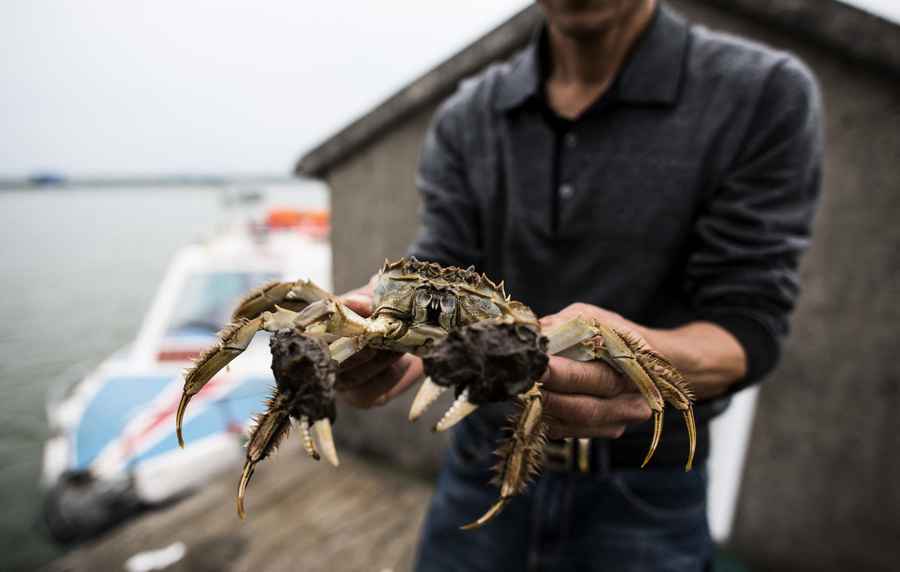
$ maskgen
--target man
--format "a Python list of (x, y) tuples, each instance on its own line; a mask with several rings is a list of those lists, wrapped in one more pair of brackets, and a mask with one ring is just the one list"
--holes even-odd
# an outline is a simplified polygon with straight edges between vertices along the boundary
[[(592, 438), (551, 444), (545, 472), (493, 522), (472, 533), (457, 528), (479, 516), (496, 499), (497, 489), (487, 486), (494, 450), (508, 407), (482, 407), (456, 430), (426, 522), (418, 556), (417, 570), (707, 570), (712, 550), (705, 514), (708, 420), (726, 408), (729, 394), (763, 377), (774, 366), (798, 290), (797, 261), (807, 244), (820, 182), (822, 143), (819, 96), (811, 73), (790, 55), (690, 25), (656, 0), (538, 0), (547, 20), (533, 42), (508, 63), (494, 66), (464, 85), (439, 109), (425, 141), (417, 181), (423, 201), (422, 232), (409, 251), (420, 258), (461, 266), (472, 264), (496, 279), (504, 279), (514, 297), (534, 308), (546, 324), (580, 314), (630, 332), (667, 357), (684, 373), (697, 394), (698, 448), (694, 471), (683, 472), (688, 440), (679, 416), (669, 416), (655, 458), (643, 471), (638, 468), (649, 441), (649, 409), (632, 385), (602, 363), (581, 364), (554, 357), (544, 378), (545, 410), (553, 438)], [(360, 406), (384, 403), (422, 376), (417, 358), (364, 355), (348, 363), (341, 376), (349, 387), (344, 399)], [(363, 289), (346, 298), (359, 312), (371, 311), (369, 290)]]

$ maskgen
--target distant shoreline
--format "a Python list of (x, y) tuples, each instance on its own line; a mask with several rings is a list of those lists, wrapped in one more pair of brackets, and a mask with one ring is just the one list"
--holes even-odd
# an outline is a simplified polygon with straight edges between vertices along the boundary
[(23, 190), (59, 190), (83, 188), (101, 189), (106, 188), (176, 187), (183, 186), (219, 186), (224, 187), (236, 185), (262, 185), (301, 182), (304, 178), (285, 174), (283, 175), (248, 175), (244, 176), (194, 175), (80, 177), (70, 178), (54, 175), (39, 175), (26, 178), (0, 178), (0, 191)]

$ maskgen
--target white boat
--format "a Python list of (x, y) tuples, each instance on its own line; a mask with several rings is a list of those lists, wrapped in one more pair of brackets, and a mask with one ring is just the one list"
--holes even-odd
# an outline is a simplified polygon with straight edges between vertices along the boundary
[(218, 330), (227, 322), (236, 303), (249, 289), (270, 281), (309, 278), (324, 288), (331, 290), (331, 252), (327, 237), (328, 215), (323, 211), (271, 210), (264, 221), (237, 225), (209, 240), (185, 247), (177, 253), (133, 342), (101, 363), (92, 373), (49, 399), (47, 415), (52, 433), (45, 446), (42, 479), (47, 489), (45, 515), (52, 535), (61, 542), (90, 538), (140, 510), (172, 501), (201, 486), (218, 473), (241, 466), (246, 431), (253, 415), (264, 410), (263, 401), (271, 394), (272, 380), (267, 334), (260, 332), (249, 348), (193, 398), (184, 425), (186, 449), (179, 449), (175, 434), (175, 414), (183, 386), (183, 371), (195, 356), (215, 342)]

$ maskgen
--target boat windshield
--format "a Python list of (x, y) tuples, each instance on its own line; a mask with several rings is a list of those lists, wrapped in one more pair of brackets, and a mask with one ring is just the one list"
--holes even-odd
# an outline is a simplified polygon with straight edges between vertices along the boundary
[(261, 272), (209, 272), (191, 275), (180, 295), (167, 330), (168, 335), (214, 334), (228, 322), (239, 300), (251, 289), (278, 278), (278, 274)]

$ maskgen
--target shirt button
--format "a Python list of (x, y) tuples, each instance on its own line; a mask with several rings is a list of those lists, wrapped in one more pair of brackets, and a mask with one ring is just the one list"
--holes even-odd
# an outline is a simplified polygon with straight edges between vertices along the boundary
[(567, 133), (564, 138), (565, 145), (570, 148), (574, 148), (577, 143), (577, 136), (573, 133)]
[(567, 199), (571, 197), (574, 193), (574, 188), (571, 184), (565, 183), (567, 184), (562, 184), (559, 188), (559, 194), (562, 199)]

